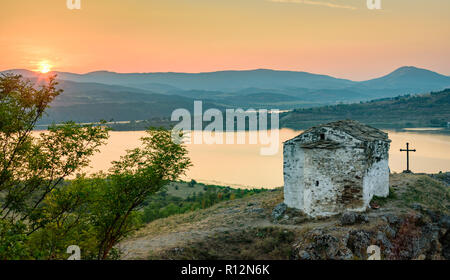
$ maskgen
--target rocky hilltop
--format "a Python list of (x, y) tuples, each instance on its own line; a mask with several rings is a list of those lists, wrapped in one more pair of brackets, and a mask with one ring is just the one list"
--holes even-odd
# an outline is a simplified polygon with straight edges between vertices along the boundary
[(368, 246), (375, 245), (380, 248), (381, 259), (393, 260), (398, 259), (450, 259), (450, 188), (442, 181), (427, 175), (401, 174), (392, 174), (390, 178), (390, 194), (388, 198), (376, 198), (371, 202), (372, 208), (363, 213), (347, 213), (329, 218), (310, 218), (297, 211), (287, 208), (283, 203), (283, 190), (279, 189), (245, 198), (220, 203), (210, 208), (154, 221), (140, 230), (131, 238), (121, 243), (119, 247), (124, 259), (276, 259), (311, 260), (325, 259), (364, 260), (371, 256), (367, 252)]

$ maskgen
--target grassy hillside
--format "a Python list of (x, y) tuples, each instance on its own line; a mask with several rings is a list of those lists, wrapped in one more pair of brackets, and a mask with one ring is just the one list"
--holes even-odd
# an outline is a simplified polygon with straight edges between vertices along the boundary
[(176, 214), (180, 214), (184, 213), (208, 208), (220, 202), (242, 198), (266, 191), (265, 189), (244, 189), (235, 189), (227, 187), (198, 183), (193, 180), (190, 182), (174, 182), (168, 185), (165, 190), (160, 192), (149, 198), (144, 202), (142, 214), (141, 218), (142, 222), (146, 223)]
[(304, 129), (322, 123), (344, 119), (353, 119), (378, 128), (428, 127), (445, 127), (450, 120), (450, 89), (445, 90), (422, 95), (408, 95), (399, 97), (380, 99), (367, 102), (362, 102), (358, 104), (346, 104), (316, 108), (304, 109), (298, 109), (291, 112), (285, 113), (280, 117), (281, 126), (296, 129)]
[(448, 221), (450, 210), (450, 189), (441, 182), (426, 175), (402, 174), (392, 174), (390, 180), (391, 195), (387, 198), (374, 200), (380, 205), (380, 209), (368, 209), (364, 214), (366, 222), (360, 224), (342, 225), (339, 216), (322, 219), (311, 219), (291, 209), (279, 220), (273, 220), (272, 211), (277, 204), (283, 201), (283, 190), (278, 189), (238, 199), (221, 202), (209, 208), (156, 220), (148, 224), (118, 246), (122, 250), (124, 259), (300, 259), (305, 259), (304, 250), (308, 252), (310, 259), (367, 259), (367, 244), (381, 245), (383, 258), (400, 259), (418, 258), (422, 253), (427, 258), (442, 258), (441, 251), (433, 249), (433, 242), (439, 242), (446, 254), (450, 253), (450, 244), (444, 235), (439, 241), (432, 239), (440, 236), (439, 231)]

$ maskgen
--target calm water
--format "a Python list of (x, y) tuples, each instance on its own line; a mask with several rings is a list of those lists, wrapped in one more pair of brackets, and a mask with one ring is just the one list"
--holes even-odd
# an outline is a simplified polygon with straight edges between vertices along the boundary
[[(279, 132), (280, 146), (277, 154), (273, 156), (260, 156), (260, 149), (263, 145), (238, 144), (230, 145), (223, 145), (193, 144), (187, 145), (190, 157), (194, 165), (187, 173), (185, 180), (194, 179), (200, 182), (242, 187), (275, 187), (283, 185), (282, 166), (282, 142), (295, 136), (302, 132), (282, 128)], [(450, 136), (444, 135), (407, 132), (397, 132), (387, 131), (392, 142), (390, 152), (390, 167), (393, 172), (400, 172), (406, 168), (406, 154), (398, 150), (405, 147), (407, 141), (411, 147), (418, 150), (411, 157), (410, 168), (415, 172), (435, 173), (441, 171), (450, 171)], [(136, 147), (140, 144), (139, 138), (146, 133), (138, 130), (137, 132), (110, 132), (110, 138), (108, 144), (101, 149), (101, 153), (97, 154), (92, 158), (91, 167), (86, 172), (94, 172), (109, 169), (111, 161), (116, 160), (128, 149)]]

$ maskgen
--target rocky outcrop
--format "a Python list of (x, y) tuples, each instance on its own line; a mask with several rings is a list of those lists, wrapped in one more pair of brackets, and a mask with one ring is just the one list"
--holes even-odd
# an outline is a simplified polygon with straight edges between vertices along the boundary
[(369, 220), (367, 215), (353, 212), (346, 212), (342, 214), (340, 220), (341, 225), (352, 225), (358, 223), (367, 223)]
[(417, 212), (400, 215), (390, 213), (372, 217), (370, 223), (355, 229), (350, 226), (361, 223), (361, 220), (368, 222), (367, 216), (351, 212), (343, 214), (340, 219), (340, 226), (327, 227), (320, 229), (316, 229), (306, 233), (294, 246), (295, 251), (294, 259), (306, 260), (335, 259), (341, 260), (354, 259), (365, 259), (369, 258), (368, 247), (374, 244), (380, 248), (381, 259), (392, 260), (433, 259), (450, 259), (450, 240), (449, 217), (435, 212), (424, 210), (422, 214)]
[(285, 203), (281, 203), (277, 205), (276, 205), (272, 212), (272, 216), (273, 220), (277, 220), (281, 218), (285, 213), (287, 210), (287, 205)]
[(338, 237), (331, 234), (326, 233), (322, 230), (314, 230), (307, 235), (305, 240), (303, 240), (296, 245), (297, 253), (296, 255), (297, 259), (306, 260), (321, 260), (325, 259), (340, 260), (348, 260), (353, 259), (353, 255), (350, 249), (343, 245), (342, 241)]
[(356, 256), (361, 259), (365, 258), (367, 253), (367, 248), (372, 245), (372, 242), (373, 232), (371, 232), (363, 230), (354, 230), (349, 232), (348, 237), (346, 244), (346, 245), (354, 254)]

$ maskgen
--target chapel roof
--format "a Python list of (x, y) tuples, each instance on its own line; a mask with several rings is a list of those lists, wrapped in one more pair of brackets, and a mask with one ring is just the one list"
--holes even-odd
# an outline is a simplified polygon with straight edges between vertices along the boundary
[(389, 142), (388, 134), (380, 130), (353, 120), (341, 120), (312, 127), (308, 129), (299, 135), (288, 141), (292, 141), (294, 142), (303, 135), (314, 131), (323, 128), (330, 128), (336, 130), (342, 131), (350, 135), (359, 140), (368, 142), (375, 141), (379, 140)]

